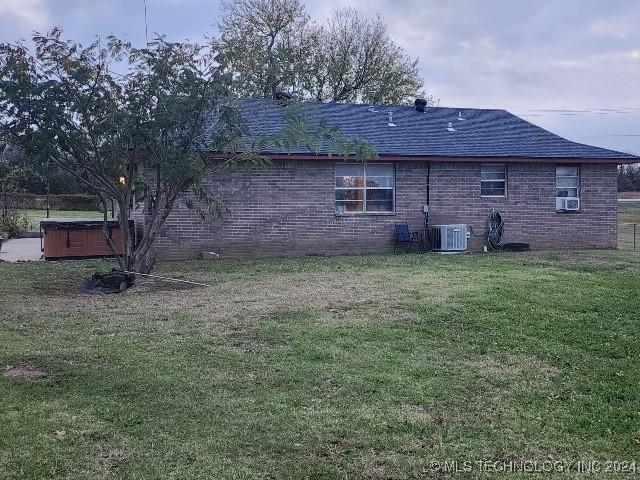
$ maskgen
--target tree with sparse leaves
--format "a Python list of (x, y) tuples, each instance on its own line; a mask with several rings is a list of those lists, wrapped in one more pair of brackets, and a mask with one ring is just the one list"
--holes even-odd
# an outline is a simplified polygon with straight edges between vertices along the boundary
[[(123, 246), (115, 246), (104, 225), (105, 237), (113, 251), (125, 250), (118, 258), (122, 269), (149, 272), (153, 262), (151, 245), (179, 195), (190, 188), (197, 188), (205, 172), (204, 160), (194, 147), (204, 132), (203, 113), (215, 107), (220, 81), (213, 50), (195, 44), (170, 43), (160, 37), (141, 50), (112, 36), (103, 48), (97, 42), (85, 48), (75, 42), (62, 40), (60, 29), (54, 29), (46, 35), (34, 34), (34, 52), (21, 43), (0, 45), (0, 133), (6, 141), (18, 146), (34, 161), (49, 161), (78, 178), (101, 199), (105, 213), (109, 199), (116, 200), (123, 238)], [(154, 205), (141, 242), (135, 246), (129, 227), (130, 207), (134, 201), (134, 193), (140, 195), (153, 194)], [(138, 167), (142, 163), (155, 174), (152, 181), (139, 174)], [(233, 142), (234, 138), (221, 138), (220, 151), (226, 148), (225, 142)]]
[[(56, 28), (45, 35), (35, 34), (33, 51), (21, 43), (0, 45), (0, 142), (17, 146), (33, 163), (50, 163), (73, 175), (99, 197), (105, 213), (103, 233), (113, 252), (124, 251), (117, 257), (122, 270), (150, 272), (155, 259), (152, 246), (178, 198), (187, 192), (195, 192), (204, 210), (214, 210), (216, 200), (202, 186), (202, 180), (212, 171), (206, 160), (208, 152), (217, 152), (226, 159), (218, 168), (239, 164), (260, 166), (269, 161), (261, 151), (282, 151), (304, 141), (312, 152), (319, 142), (325, 142), (337, 151), (363, 158), (376, 154), (368, 145), (355, 139), (344, 139), (337, 130), (321, 123), (310, 128), (298, 113), (284, 109), (287, 125), (282, 132), (262, 138), (250, 137), (238, 110), (226, 96), (225, 72), (218, 65), (216, 48), (187, 42), (170, 42), (159, 36), (142, 49), (114, 37), (102, 46), (97, 42), (85, 47), (75, 42), (62, 39), (60, 30)], [(130, 230), (131, 207), (137, 199), (145, 199), (150, 207), (141, 240), (135, 243)], [(123, 239), (123, 246), (115, 246), (107, 230), (107, 204), (111, 199), (116, 202)]]
[(236, 0), (224, 2), (219, 23), (220, 37), (217, 41), (221, 54), (219, 59), (228, 75), (228, 88), (235, 96), (271, 98), (278, 90), (287, 90), (294, 98), (322, 102), (354, 102), (373, 101), (377, 103), (401, 103), (412, 102), (416, 96), (425, 96), (422, 91), (423, 83), (418, 71), (418, 61), (407, 56), (391, 37), (387, 26), (379, 16), (373, 19), (364, 18), (355, 9), (337, 10), (327, 24), (319, 25), (312, 21), (299, 0)]
[(347, 8), (336, 11), (326, 26), (320, 29), (319, 40), (316, 44), (314, 64), (308, 83), (310, 97), (317, 101), (350, 102), (402, 103), (411, 102), (418, 96), (424, 96), (420, 91), (423, 85), (418, 70), (418, 60), (409, 58), (389, 35), (388, 28), (380, 16), (373, 19), (364, 18), (355, 9)]
[(630, 165), (622, 165), (618, 167), (618, 191), (621, 192), (628, 192), (626, 191), (636, 192), (640, 191), (640, 166), (636, 164), (632, 164)]
[(259, 97), (272, 98), (285, 84), (294, 96), (303, 95), (303, 83), (308, 74), (305, 62), (313, 56), (315, 28), (311, 23), (300, 0), (242, 0), (223, 2), (223, 18), (219, 23), (220, 36), (216, 42), (220, 52), (219, 59), (228, 75), (229, 88), (236, 97)]

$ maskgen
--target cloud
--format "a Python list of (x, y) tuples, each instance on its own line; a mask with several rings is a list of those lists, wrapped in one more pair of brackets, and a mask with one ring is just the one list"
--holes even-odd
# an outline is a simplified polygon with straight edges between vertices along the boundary
[(614, 15), (609, 14), (606, 19), (598, 19), (593, 21), (589, 28), (590, 32), (602, 37), (619, 38), (633, 38), (637, 32), (637, 19), (634, 19), (632, 16)]
[(17, 24), (28, 27), (31, 30), (42, 28), (47, 26), (50, 21), (49, 13), (42, 0), (0, 0), (0, 17), (3, 27), (9, 28), (11, 24)]

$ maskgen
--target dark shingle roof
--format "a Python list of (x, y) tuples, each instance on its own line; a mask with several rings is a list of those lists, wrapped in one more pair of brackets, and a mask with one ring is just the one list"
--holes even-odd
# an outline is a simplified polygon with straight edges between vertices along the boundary
[[(504, 110), (435, 107), (427, 109), (425, 113), (417, 112), (413, 106), (387, 105), (376, 105), (376, 112), (371, 112), (366, 104), (320, 103), (296, 103), (309, 123), (313, 124), (322, 118), (330, 125), (338, 126), (341, 133), (346, 136), (354, 136), (374, 144), (380, 156), (492, 157), (551, 158), (619, 159), (640, 159), (629, 154), (572, 142), (550, 132)], [(253, 135), (274, 134), (285, 125), (280, 104), (269, 99), (246, 99), (239, 102), (239, 108)], [(393, 113), (394, 128), (388, 125), (388, 112)], [(303, 145), (290, 153), (309, 153)], [(455, 131), (447, 131), (448, 122), (452, 122)], [(458, 120), (459, 112), (464, 120)]]

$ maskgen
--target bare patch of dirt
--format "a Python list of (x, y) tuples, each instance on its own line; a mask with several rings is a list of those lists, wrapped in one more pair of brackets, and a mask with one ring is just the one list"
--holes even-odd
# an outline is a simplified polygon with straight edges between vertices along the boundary
[(86, 437), (95, 442), (100, 442), (108, 439), (112, 436), (110, 434), (106, 432), (97, 431), (87, 432)]
[(3, 372), (3, 376), (11, 378), (17, 378), (27, 380), (36, 380), (44, 378), (50, 374), (48, 372), (34, 365), (27, 363), (21, 363), (14, 365), (9, 365), (5, 368)]
[(102, 453), (102, 454), (99, 458), (99, 463), (102, 468), (108, 472), (114, 472), (120, 469), (125, 466), (128, 460), (126, 455), (124, 451), (117, 449), (111, 449)]
[[(199, 289), (208, 288), (208, 287), (181, 282), (176, 282), (168, 280), (158, 279), (149, 279), (138, 276), (132, 290), (128, 293), (148, 294), (153, 292), (174, 291), (179, 291)], [(178, 280), (192, 281), (193, 280), (180, 276), (174, 278)]]
[(438, 409), (434, 406), (405, 404), (400, 406), (399, 411), (399, 415), (401, 419), (414, 423), (427, 423), (439, 425), (442, 425), (447, 422), (448, 416), (444, 410)]
[[(95, 316), (104, 325), (105, 312), (115, 312), (106, 316), (109, 320), (125, 315), (135, 315), (143, 318), (153, 316), (153, 312), (161, 311), (169, 317), (188, 311), (204, 325), (225, 327), (231, 322), (259, 325), (264, 319), (283, 311), (314, 310), (320, 313), (309, 321), (338, 325), (392, 322), (413, 322), (421, 319), (421, 314), (406, 308), (406, 291), (412, 291), (420, 298), (429, 298), (429, 304), (448, 304), (452, 296), (468, 289), (468, 284), (452, 282), (445, 273), (434, 270), (422, 270), (405, 275), (395, 270), (366, 269), (356, 275), (349, 271), (338, 274), (323, 271), (285, 273), (269, 277), (269, 282), (249, 281), (245, 278), (220, 281), (197, 277), (196, 281), (215, 284), (214, 288), (199, 287), (173, 288), (174, 284), (167, 284), (167, 289), (161, 288), (161, 282), (140, 281), (123, 295), (101, 295), (93, 296), (76, 294), (60, 297), (44, 296), (35, 304), (26, 297), (16, 299), (15, 309), (48, 315), (73, 309), (74, 315)], [(249, 339), (249, 343), (254, 343), (255, 339)]]
[(516, 377), (527, 378), (535, 378), (541, 381), (546, 381), (560, 372), (557, 368), (541, 360), (529, 357), (525, 358), (514, 356), (510, 356), (503, 360), (488, 356), (475, 357), (477, 358), (463, 360), (462, 363), (466, 367), (473, 370), (477, 375), (495, 377), (505, 377), (512, 378)]

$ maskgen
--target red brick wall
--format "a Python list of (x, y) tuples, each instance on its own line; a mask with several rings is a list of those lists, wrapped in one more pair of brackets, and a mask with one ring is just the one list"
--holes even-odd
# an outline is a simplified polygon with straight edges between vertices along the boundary
[[(186, 208), (186, 199), (180, 202), (164, 227), (157, 243), (161, 258), (184, 258), (196, 256), (205, 251), (213, 251), (225, 256), (247, 256), (333, 254), (392, 250), (394, 222), (408, 222), (414, 231), (420, 229), (424, 220), (420, 208), (427, 200), (427, 164), (423, 162), (396, 162), (396, 212), (389, 215), (336, 215), (334, 204), (334, 161), (277, 160), (265, 168), (252, 171), (238, 170), (215, 174), (206, 181), (206, 186), (220, 201), (221, 216), (202, 219), (195, 210)], [(487, 216), (494, 207), (502, 213), (506, 223), (504, 241), (522, 241), (531, 243), (533, 248), (558, 247), (615, 247), (617, 222), (616, 165), (585, 165), (581, 167), (581, 213), (557, 213), (555, 209), (555, 164), (509, 164), (508, 169), (508, 198), (490, 199), (480, 197), (480, 165), (473, 163), (433, 163), (430, 173), (430, 223), (467, 223), (478, 233), (484, 230)], [(482, 248), (482, 238), (473, 238), (470, 248)]]
[[(488, 215), (494, 209), (500, 212), (505, 222), (503, 242), (528, 242), (534, 248), (561, 248), (582, 247), (615, 248), (617, 243), (617, 173), (615, 165), (581, 165), (580, 170), (580, 194), (581, 212), (557, 212), (555, 201), (555, 164), (532, 164), (520, 163), (507, 165), (507, 198), (483, 198), (480, 194), (480, 164), (464, 163), (431, 163), (431, 189), (430, 193), (431, 223), (466, 223), (478, 232), (484, 231)], [(484, 239), (474, 237), (468, 246), (472, 249), (482, 249)]]

